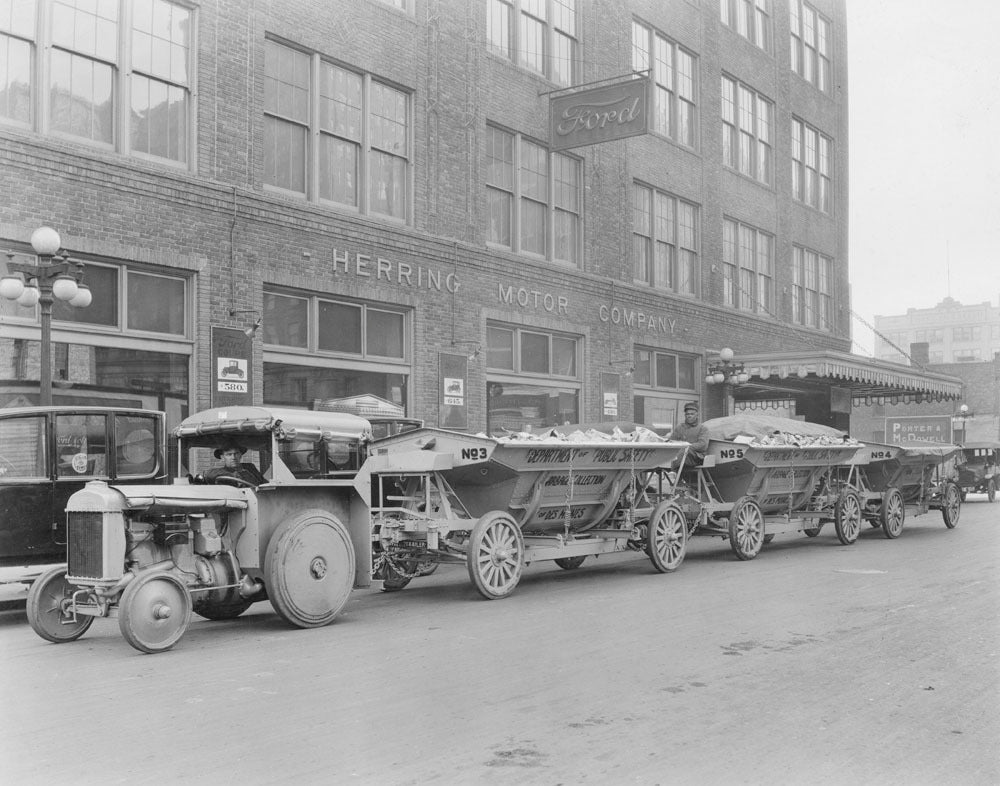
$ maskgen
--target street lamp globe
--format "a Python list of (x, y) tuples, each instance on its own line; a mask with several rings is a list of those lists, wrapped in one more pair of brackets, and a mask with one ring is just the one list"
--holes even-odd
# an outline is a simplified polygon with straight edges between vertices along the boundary
[(734, 353), (732, 349), (727, 347), (725, 347), (720, 350), (719, 354), (721, 359), (723, 363), (728, 363), (732, 361), (734, 356)]
[(10, 300), (17, 300), (24, 293), (24, 283), (20, 276), (10, 274), (0, 278), (0, 297)]
[(25, 288), (24, 286), (21, 295), (16, 298), (18, 304), (26, 308), (32, 308), (36, 306), (40, 299), (40, 291), (34, 278)]
[(52, 291), (54, 296), (58, 299), (64, 301), (70, 301), (76, 296), (78, 289), (75, 279), (67, 275), (61, 275), (56, 278), (52, 285)]
[(77, 285), (77, 292), (69, 301), (69, 305), (78, 308), (84, 308), (90, 305), (92, 301), (92, 292), (87, 284), (81, 283)]
[(969, 409), (968, 405), (964, 404), (962, 404), (959, 409), (960, 415), (964, 416), (968, 414)]
[(59, 250), (61, 246), (61, 239), (57, 231), (47, 226), (43, 226), (36, 229), (32, 234), (30, 238), (30, 243), (35, 253), (41, 256), (54, 256)]

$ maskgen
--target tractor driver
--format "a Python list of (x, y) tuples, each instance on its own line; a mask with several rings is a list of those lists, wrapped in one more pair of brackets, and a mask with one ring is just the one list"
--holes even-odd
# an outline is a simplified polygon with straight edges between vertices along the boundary
[(701, 464), (707, 451), (709, 439), (707, 429), (699, 420), (699, 405), (695, 402), (688, 402), (683, 406), (684, 422), (679, 424), (670, 432), (668, 439), (690, 443), (684, 468), (696, 466)]
[(253, 486), (257, 486), (267, 482), (266, 479), (252, 463), (242, 463), (241, 458), (247, 452), (247, 448), (235, 442), (231, 442), (218, 448), (214, 452), (215, 458), (223, 462), (222, 466), (214, 468), (205, 473), (205, 479), (207, 483), (225, 483), (224, 478), (235, 478)]

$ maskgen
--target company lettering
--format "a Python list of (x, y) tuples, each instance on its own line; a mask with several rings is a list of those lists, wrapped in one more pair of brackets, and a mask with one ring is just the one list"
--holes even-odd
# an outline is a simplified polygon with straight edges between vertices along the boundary
[(517, 305), (523, 308), (533, 308), (537, 310), (541, 309), (551, 313), (568, 314), (568, 297), (520, 287), (516, 289), (511, 285), (498, 284), (498, 298), (500, 302), (510, 305)]
[(639, 117), (640, 103), (639, 98), (627, 96), (623, 99), (615, 99), (608, 102), (573, 105), (568, 106), (562, 111), (559, 122), (556, 127), (556, 133), (562, 136), (570, 134), (579, 129), (591, 130), (604, 128), (610, 124), (624, 125)]
[(332, 249), (332, 268), (334, 273), (341, 273), (361, 278), (372, 278), (408, 287), (438, 291), (446, 290), (450, 293), (456, 293), (460, 286), (457, 275), (453, 272), (445, 273), (439, 270), (411, 264), (340, 249)]
[(600, 305), (599, 310), (599, 317), (601, 321), (623, 326), (633, 330), (665, 334), (674, 334), (676, 327), (676, 320), (665, 317), (615, 306)]

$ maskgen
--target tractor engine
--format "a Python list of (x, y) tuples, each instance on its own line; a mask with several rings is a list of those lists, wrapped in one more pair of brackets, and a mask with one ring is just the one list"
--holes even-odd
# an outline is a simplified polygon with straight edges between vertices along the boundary
[(149, 570), (166, 571), (176, 576), (191, 592), (194, 611), (212, 619), (234, 616), (246, 609), (263, 586), (242, 573), (228, 539), (228, 510), (210, 511), (177, 509), (199, 506), (199, 500), (164, 500), (163, 489), (150, 490), (150, 498), (143, 498), (144, 488), (129, 489), (129, 500), (118, 490), (96, 480), (73, 497), (67, 515), (67, 579), (75, 584), (92, 586), (97, 598), (109, 599), (138, 575)]

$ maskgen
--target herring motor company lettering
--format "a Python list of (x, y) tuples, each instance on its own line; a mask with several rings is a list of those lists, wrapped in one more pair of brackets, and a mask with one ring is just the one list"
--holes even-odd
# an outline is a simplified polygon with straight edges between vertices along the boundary
[(648, 101), (649, 80), (644, 78), (630, 80), (550, 98), (550, 145), (552, 150), (561, 150), (629, 137), (647, 133), (649, 124)]
[(446, 290), (453, 294), (457, 292), (460, 285), (456, 274), (452, 272), (447, 273), (427, 267), (394, 261), (386, 258), (337, 249), (333, 249), (331, 258), (333, 272), (340, 272), (363, 278), (372, 278), (404, 286), (439, 291)]

